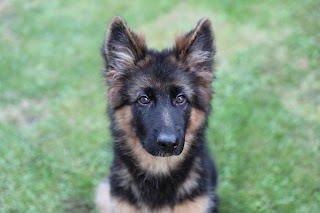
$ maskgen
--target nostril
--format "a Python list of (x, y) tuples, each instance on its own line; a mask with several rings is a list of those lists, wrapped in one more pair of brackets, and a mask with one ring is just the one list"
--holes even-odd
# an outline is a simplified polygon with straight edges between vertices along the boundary
[(178, 147), (178, 140), (176, 135), (174, 134), (160, 134), (157, 139), (157, 143), (160, 149), (162, 149), (164, 151), (172, 151)]
[(161, 148), (165, 148), (167, 145), (165, 142), (159, 141), (158, 142), (158, 143)]

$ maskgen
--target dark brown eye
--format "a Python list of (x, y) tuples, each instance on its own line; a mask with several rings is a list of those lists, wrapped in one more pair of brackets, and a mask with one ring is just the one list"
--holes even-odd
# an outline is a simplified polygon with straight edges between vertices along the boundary
[(146, 96), (142, 96), (138, 99), (139, 103), (144, 104), (142, 105), (149, 104), (150, 103), (150, 99)]
[(185, 96), (181, 95), (178, 95), (176, 98), (175, 102), (177, 103), (175, 104), (181, 104), (185, 103), (186, 99)]

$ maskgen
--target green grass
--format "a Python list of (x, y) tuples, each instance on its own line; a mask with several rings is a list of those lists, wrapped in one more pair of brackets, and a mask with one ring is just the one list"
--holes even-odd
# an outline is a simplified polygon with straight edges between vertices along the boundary
[(0, 5), (0, 207), (0, 212), (86, 212), (95, 211), (93, 201), (95, 185), (107, 175), (112, 156), (111, 143), (105, 111), (106, 103), (106, 88), (100, 72), (102, 65), (99, 50), (108, 23), (114, 15), (122, 15), (134, 30), (143, 32), (146, 36), (149, 46), (160, 48), (171, 45), (176, 31), (188, 30), (203, 16), (211, 17), (216, 34), (218, 51), (217, 79), (214, 85), (215, 95), (208, 133), (210, 148), (217, 162), (220, 176), (219, 191), (222, 212), (320, 212), (320, 74), (319, 70), (320, 46), (320, 3), (316, 0), (299, 2), (289, 1), (192, 1), (133, 1), (129, 4), (122, 1), (43, 1), (1, 0)]

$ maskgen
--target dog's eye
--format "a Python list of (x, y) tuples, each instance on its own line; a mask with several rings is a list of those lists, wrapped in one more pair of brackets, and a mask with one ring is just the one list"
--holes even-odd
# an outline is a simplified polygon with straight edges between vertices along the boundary
[(176, 98), (175, 102), (177, 103), (175, 104), (181, 104), (185, 103), (186, 99), (184, 95), (178, 95)]
[(142, 105), (149, 104), (150, 103), (150, 99), (146, 96), (142, 96), (138, 99), (139, 103), (144, 104)]

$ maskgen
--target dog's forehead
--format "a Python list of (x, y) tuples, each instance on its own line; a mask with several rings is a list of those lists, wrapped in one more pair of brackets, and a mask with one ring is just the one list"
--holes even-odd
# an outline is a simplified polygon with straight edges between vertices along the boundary
[(165, 92), (169, 92), (171, 88), (180, 88), (187, 93), (193, 93), (192, 88), (192, 84), (189, 72), (177, 64), (175, 60), (171, 56), (163, 57), (158, 56), (154, 56), (149, 58), (147, 63), (144, 63), (144, 66), (140, 68), (137, 72), (131, 74), (133, 78), (130, 84), (130, 90), (134, 93), (140, 91), (144, 89), (151, 88), (157, 91)]
[(169, 87), (182, 87), (190, 84), (190, 78), (186, 75), (188, 75), (187, 71), (181, 67), (179, 67), (177, 63), (174, 62), (171, 56), (163, 58), (156, 58), (156, 57), (143, 67), (139, 71), (138, 77), (139, 81), (138, 81), (141, 87), (156, 87), (160, 89), (165, 89)]

